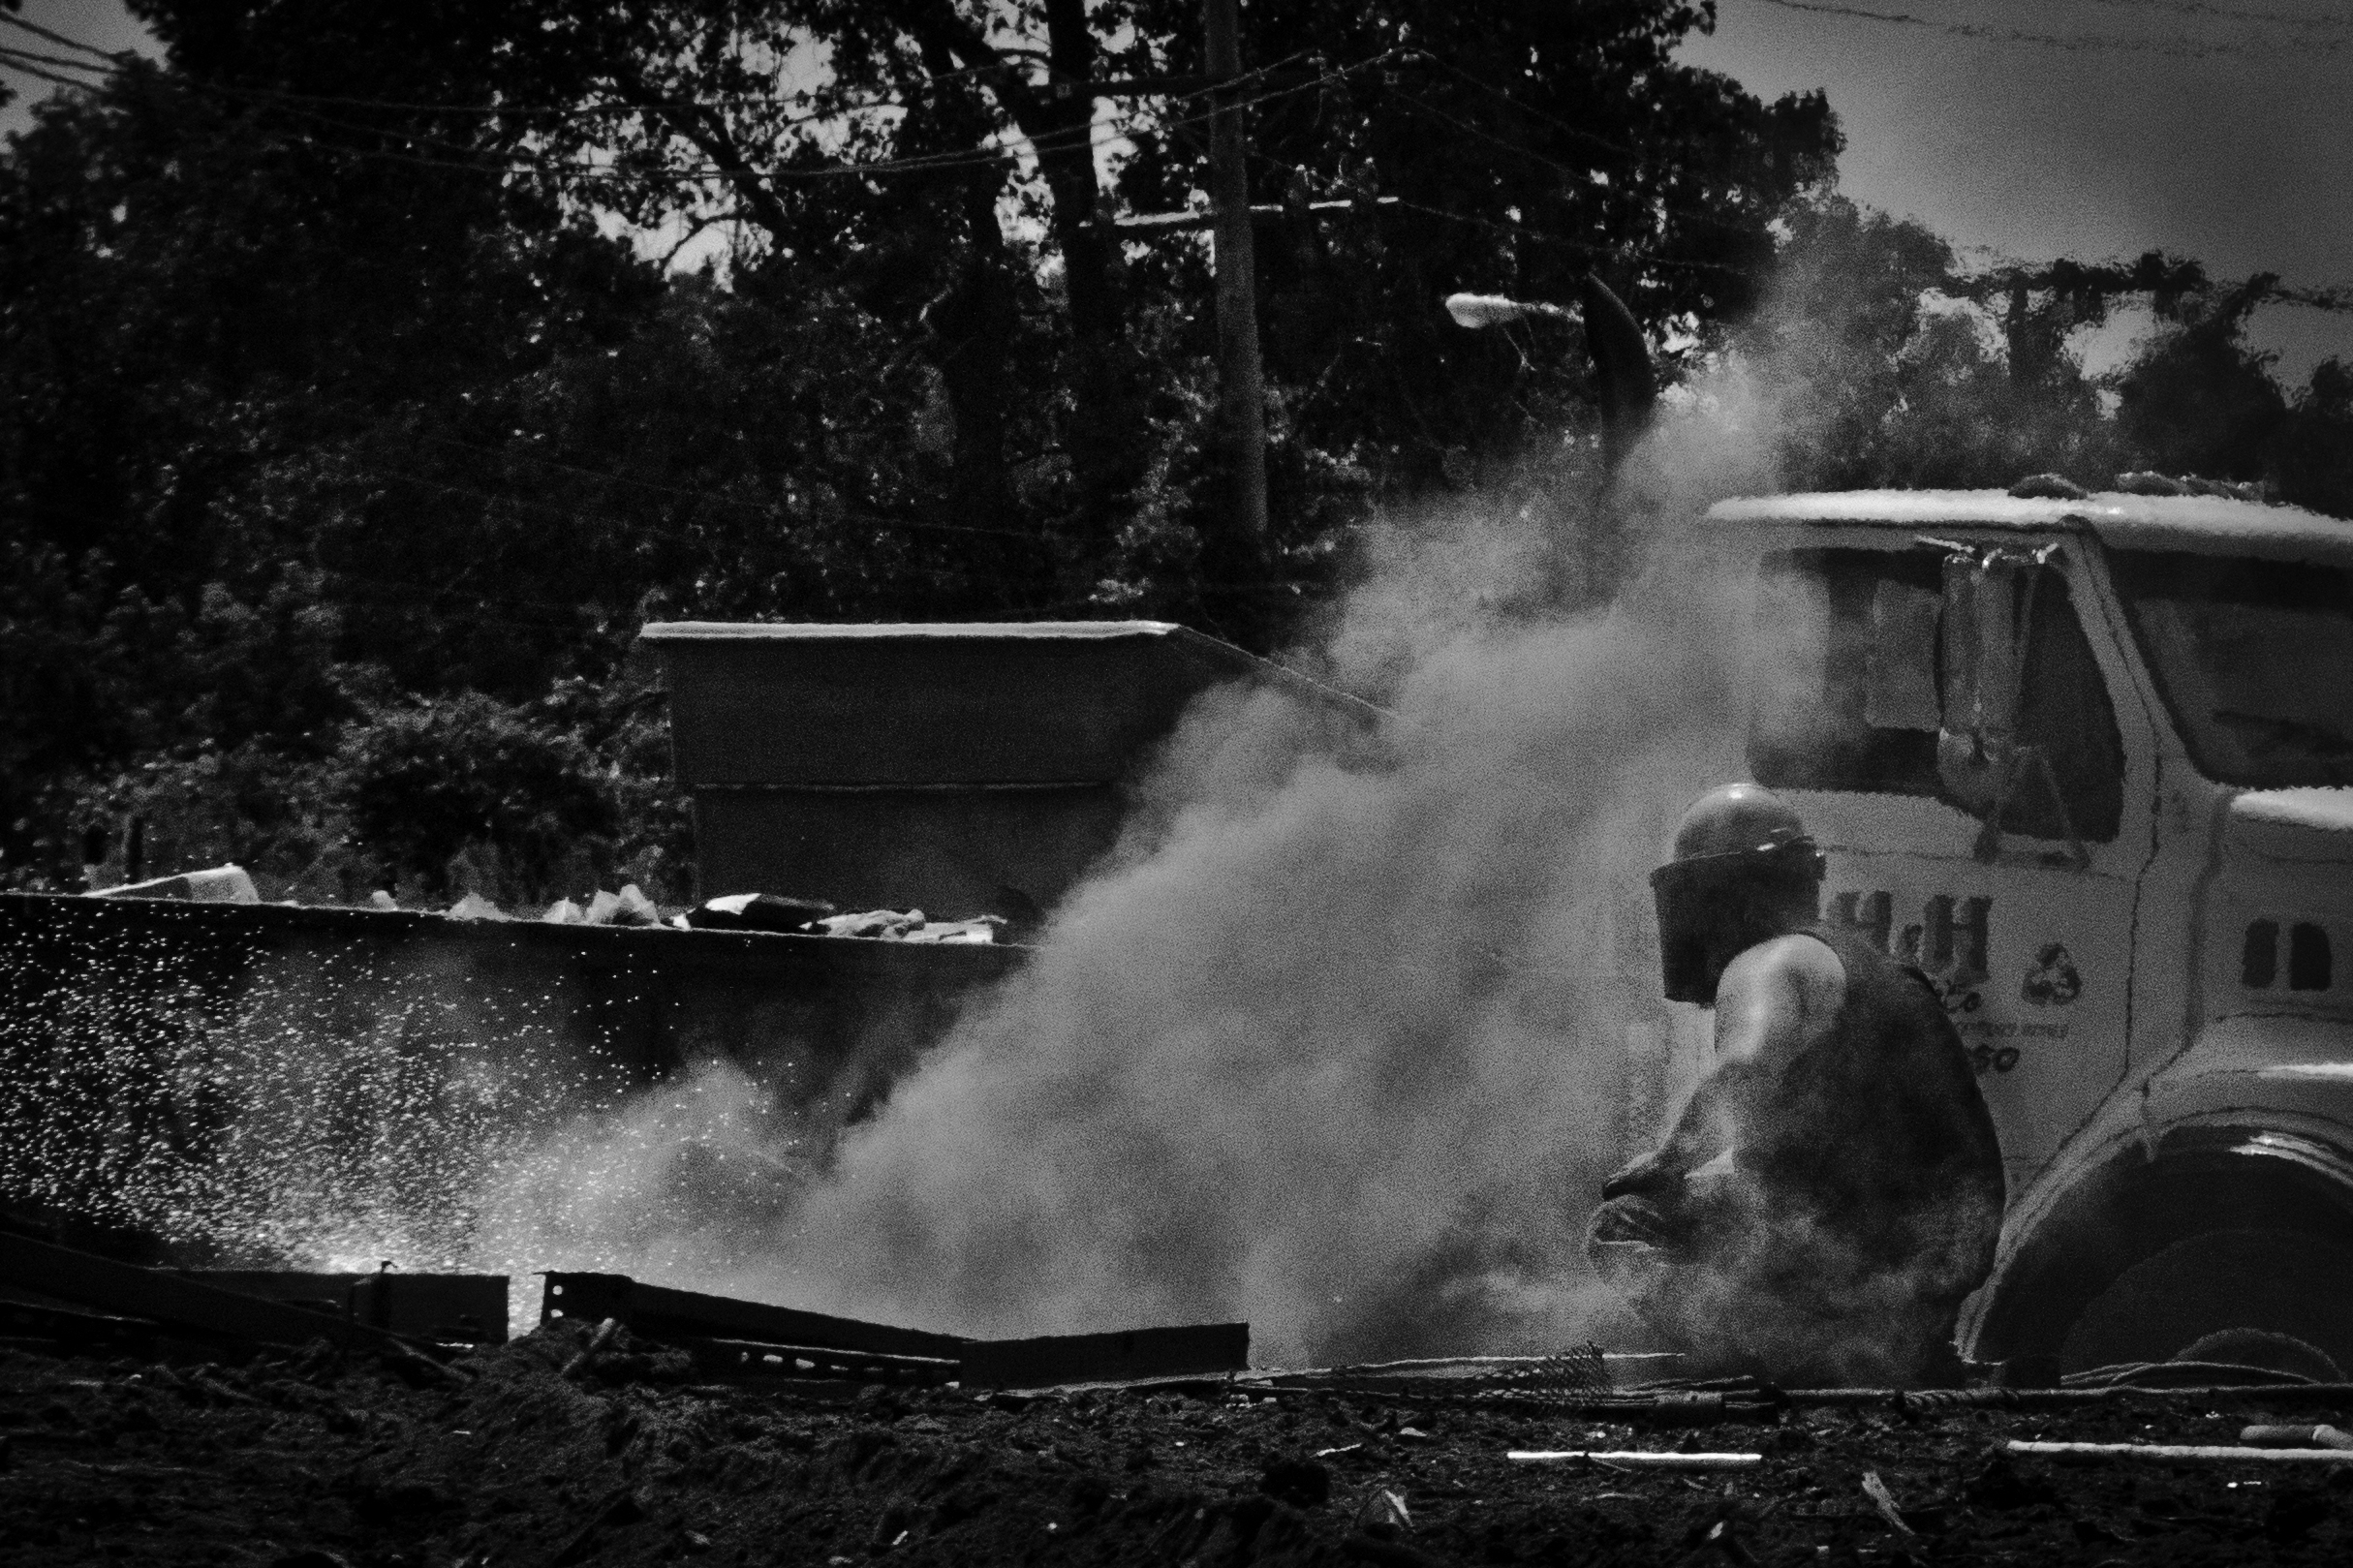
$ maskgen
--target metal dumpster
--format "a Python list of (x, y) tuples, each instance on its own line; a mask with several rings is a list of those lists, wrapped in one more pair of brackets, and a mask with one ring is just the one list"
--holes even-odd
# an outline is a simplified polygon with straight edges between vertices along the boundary
[(918, 907), (939, 918), (1049, 907), (1116, 842), (1130, 787), (1195, 696), (1230, 682), (1276, 689), (1361, 723), (1370, 707), (1223, 642), (1169, 623), (1137, 621), (1010, 624), (649, 624), (641, 634), (665, 666), (678, 776), (694, 796), (698, 887), (703, 897), (759, 890), (822, 898), (849, 907)]

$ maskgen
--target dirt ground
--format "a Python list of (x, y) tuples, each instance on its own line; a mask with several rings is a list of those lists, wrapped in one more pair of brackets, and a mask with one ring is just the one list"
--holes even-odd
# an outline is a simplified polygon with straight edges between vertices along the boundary
[[(1219, 1387), (981, 1396), (946, 1389), (746, 1389), (696, 1383), (683, 1358), (626, 1345), (566, 1379), (583, 1331), (564, 1324), (461, 1360), (449, 1382), (314, 1347), (233, 1365), (188, 1351), (154, 1359), (62, 1358), (26, 1348), (0, 1350), (0, 1563), (247, 1564), (262, 1568), (565, 1568), (577, 1564), (1143, 1563), (1203, 1568), (1248, 1563), (1528, 1564), (1877, 1562), (2080, 1564), (2341, 1562), (2353, 1557), (2353, 1469), (2017, 1464), (1991, 1456), (2006, 1437), (2228, 1443), (2248, 1421), (2344, 1422), (2347, 1410), (2132, 1402), (2061, 1412), (1811, 1409), (1696, 1429), (1631, 1429), (1438, 1402)], [(1741, 1450), (1764, 1454), (1753, 1471), (1697, 1476), (1508, 1461), (1519, 1447)], [(1884, 1520), (1862, 1488), (1875, 1472), (1903, 1511), (1904, 1529)]]

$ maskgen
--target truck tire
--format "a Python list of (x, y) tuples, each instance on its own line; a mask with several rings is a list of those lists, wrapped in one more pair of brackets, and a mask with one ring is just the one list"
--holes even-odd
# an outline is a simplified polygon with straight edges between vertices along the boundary
[(2209, 1335), (2235, 1330), (2300, 1340), (2353, 1371), (2353, 1167), (2336, 1151), (2256, 1125), (2180, 1128), (2148, 1153), (2136, 1147), (2082, 1178), (2020, 1246), (1995, 1282), (1972, 1335), (1973, 1354), (1985, 1360), (2054, 1354), (2067, 1372), (2130, 1362), (2168, 1360)]
[(2059, 1352), (2062, 1368), (2073, 1371), (2123, 1363), (2169, 1360), (2201, 1340), (2230, 1331), (2255, 1331), (2244, 1342), (2260, 1344), (2262, 1337), (2286, 1337), (2327, 1356), (2339, 1368), (2353, 1367), (2353, 1245), (2340, 1239), (2283, 1229), (2240, 1229), (2208, 1232), (2180, 1240), (2129, 1267), (2084, 1307), (2067, 1331)]

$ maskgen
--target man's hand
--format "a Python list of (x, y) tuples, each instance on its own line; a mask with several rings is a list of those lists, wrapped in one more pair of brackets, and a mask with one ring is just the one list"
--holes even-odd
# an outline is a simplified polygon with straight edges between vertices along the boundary
[(1742, 1180), (1736, 1164), (1735, 1152), (1728, 1150), (1702, 1165), (1683, 1174), (1686, 1198), (1701, 1207), (1720, 1206), (1731, 1198)]
[(1602, 1196), (1605, 1202), (1622, 1196), (1649, 1194), (1670, 1189), (1682, 1182), (1682, 1173), (1667, 1166), (1660, 1152), (1654, 1152), (1639, 1157), (1610, 1177), (1603, 1185)]

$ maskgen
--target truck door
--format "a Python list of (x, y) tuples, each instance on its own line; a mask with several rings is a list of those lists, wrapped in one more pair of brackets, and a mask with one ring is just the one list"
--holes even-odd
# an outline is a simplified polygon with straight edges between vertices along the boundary
[(1943, 558), (1901, 536), (1887, 548), (1807, 548), (1768, 556), (1760, 603), (1761, 679), (1751, 713), (1749, 762), (1757, 781), (1789, 793), (1829, 856), (1824, 913), (1930, 975), (1973, 1060), (2000, 1134), (2012, 1197), (2124, 1079), (2128, 1065), (2129, 972), (2136, 884), (2147, 857), (2147, 815), (2127, 808), (2127, 754), (2099, 650), (2078, 611), (2077, 564), (2062, 560), (2040, 575), (2029, 615), (2019, 740), (2041, 748), (2050, 764), (2005, 806), (1998, 840), (1947, 796), (1939, 777), (1937, 632)]

